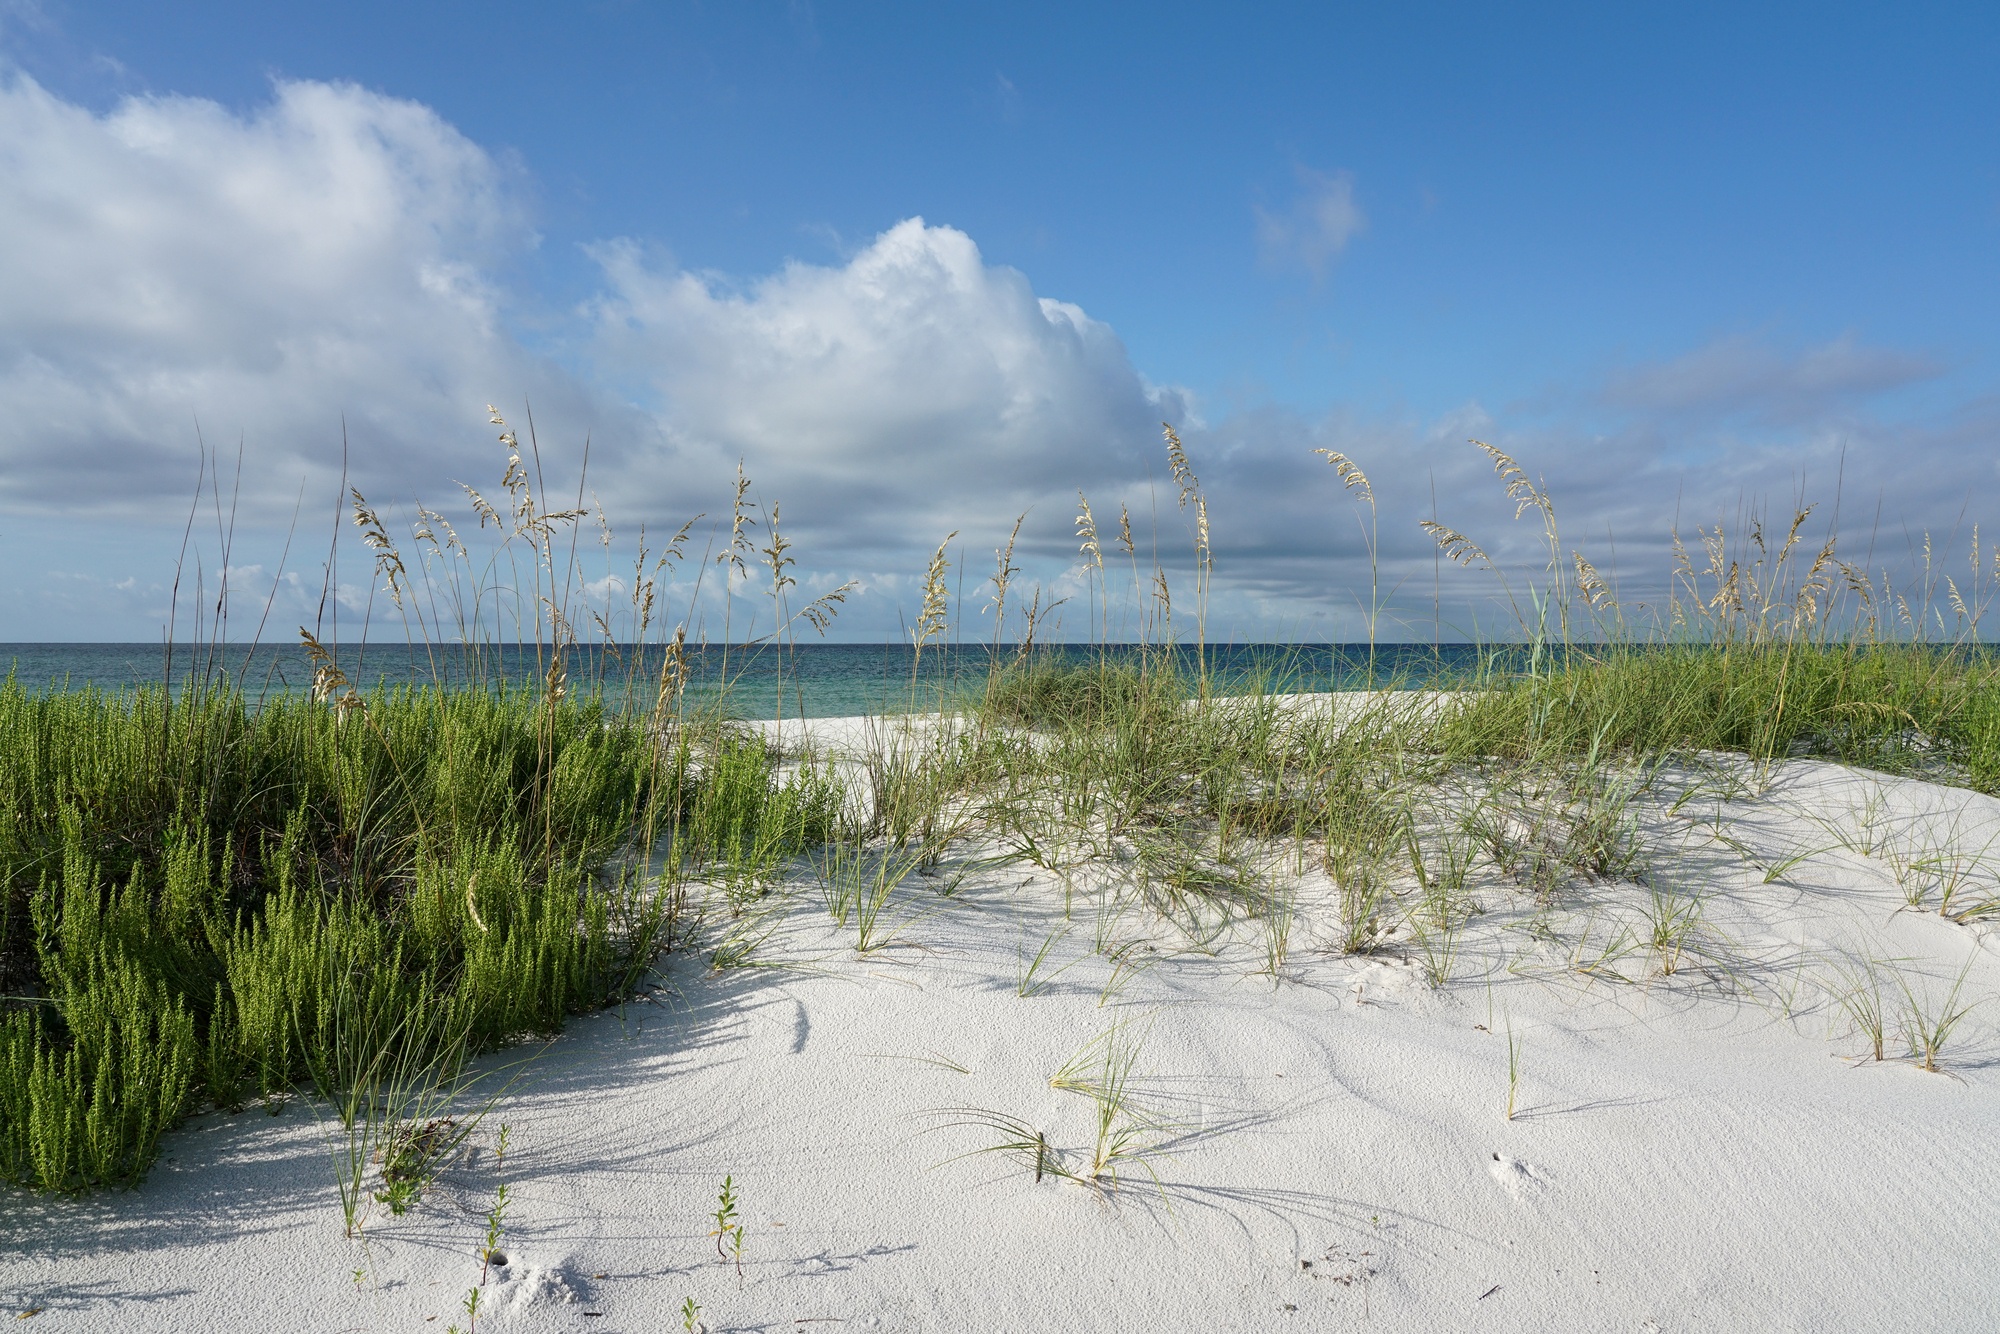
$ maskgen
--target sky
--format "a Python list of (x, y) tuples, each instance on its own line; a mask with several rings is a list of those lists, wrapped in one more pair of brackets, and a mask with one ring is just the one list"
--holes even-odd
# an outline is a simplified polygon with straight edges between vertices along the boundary
[[(897, 639), (917, 615), (927, 561), (946, 535), (954, 616), (970, 626), (1018, 514), (1017, 585), (1065, 602), (1044, 633), (1130, 633), (1132, 570), (1086, 570), (1076, 531), (1080, 493), (1109, 540), (1121, 505), (1133, 516), (1136, 566), (1167, 565), (1191, 616), (1193, 519), (1170, 472), (1161, 423), (1178, 429), (1209, 512), (1211, 638), (1357, 639), (1456, 637), (1509, 630), (1506, 598), (1551, 559), (1539, 514), (1518, 518), (1481, 440), (1513, 458), (1550, 499), (1560, 567), (1581, 553), (1631, 607), (1659, 606), (1677, 531), (1701, 564), (1699, 527), (1785, 526), (1804, 504), (1811, 550), (1831, 523), (1856, 564), (1909, 558), (1927, 532), (1966, 588), (1972, 524), (1993, 517), (2000, 422), (2000, 11), (1989, 5), (1200, 5), (705, 3), (286, 5), (0, 0), (0, 639), (157, 640), (175, 597), (229, 570), (232, 626), (320, 624), (331, 604), (394, 620), (351, 522), (328, 572), (344, 484), (360, 492), (410, 553), (420, 505), (476, 533), (471, 487), (498, 492), (508, 429), (534, 432), (547, 507), (581, 507), (590, 586), (607, 613), (631, 591), (633, 550), (703, 513), (668, 591), (711, 638), (722, 632), (712, 559), (741, 462), (764, 536), (776, 512), (803, 599), (851, 584), (833, 638)], [(1444, 565), (1424, 519), (1467, 535), (1501, 572)], [(1319, 449), (1350, 457), (1370, 486), (1347, 490)]]

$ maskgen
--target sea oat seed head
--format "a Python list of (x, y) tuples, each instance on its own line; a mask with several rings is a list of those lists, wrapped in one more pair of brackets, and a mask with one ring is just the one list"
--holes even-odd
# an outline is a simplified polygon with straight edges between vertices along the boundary
[(1317, 449), (1312, 452), (1325, 456), (1341, 481), (1344, 490), (1360, 492), (1364, 500), (1372, 506), (1375, 502), (1370, 484), (1364, 473), (1351, 459), (1340, 452), (1328, 449)]
[(1082, 540), (1078, 550), (1088, 558), (1088, 563), (1101, 571), (1103, 566), (1095, 521), (1086, 496), (1079, 490), (1079, 511), (1076, 521), (1077, 536)]
[(1445, 557), (1454, 563), (1465, 566), (1480, 564), (1492, 566), (1488, 555), (1467, 537), (1457, 531), (1431, 520), (1422, 520), (1418, 526), (1436, 541)]
[(1579, 590), (1587, 606), (1596, 611), (1615, 604), (1612, 593), (1604, 583), (1593, 565), (1578, 551), (1573, 550), (1572, 554), (1577, 574)]
[(1178, 503), (1182, 509), (1199, 491), (1199, 482), (1192, 470), (1183, 445), (1172, 425), (1162, 422), (1172, 474), (1180, 488)]
[(949, 567), (946, 551), (950, 543), (958, 535), (955, 529), (942, 541), (929, 562), (923, 588), (923, 602), (913, 634), (916, 649), (920, 652), (924, 645), (942, 636), (946, 626), (946, 612), (948, 604), (948, 589), (945, 582), (945, 575)]

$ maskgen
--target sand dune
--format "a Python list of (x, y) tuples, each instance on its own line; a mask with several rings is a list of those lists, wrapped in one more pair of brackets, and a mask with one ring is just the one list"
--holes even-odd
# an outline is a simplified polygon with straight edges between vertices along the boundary
[[(823, 907), (808, 866), (738, 919), (712, 915), (700, 950), (670, 955), (642, 1000), (581, 1021), (547, 1048), (415, 1211), (369, 1218), (364, 1245), (343, 1238), (324, 1132), (307, 1105), (202, 1116), (175, 1136), (142, 1190), (73, 1201), (0, 1195), (0, 1297), (48, 1330), (461, 1329), (494, 1188), (509, 1183), (502, 1253), (481, 1297), (482, 1330), (678, 1330), (691, 1297), (698, 1327), (721, 1330), (1982, 1329), (2000, 1328), (2000, 1008), (2000, 968), (1981, 929), (1908, 902), (1907, 887), (1951, 862), (1971, 893), (1994, 894), (2000, 801), (1957, 789), (1800, 759), (1753, 776), (1732, 800), (1664, 784), (1643, 818), (1660, 856), (1653, 884), (1575, 883), (1545, 906), (1488, 873), (1446, 979), (1405, 925), (1367, 954), (1344, 954), (1335, 887), (1310, 859), (1285, 874), (1298, 890), (1288, 952), (1275, 966), (1266, 925), (1222, 922), (1205, 943), (1113, 895), (1115, 868), (1057, 877), (982, 861), (979, 846), (895, 890), (878, 925), (890, 942), (864, 955)], [(1927, 1072), (1905, 1054), (1918, 1012), (1936, 1012), (1959, 980), (1971, 1009)], [(740, 1197), (741, 1273), (710, 1233), (724, 1176)], [(1852, 996), (1874, 986), (1885, 1010), (1885, 1061), (1854, 1019)], [(1659, 914), (1688, 902), (1699, 917), (1671, 943), (1655, 944)], [(734, 932), (749, 965), (715, 972), (708, 958)], [(1045, 1147), (1004, 1149), (1009, 1124), (1041, 1135)], [(820, 730), (822, 747), (864, 734), (853, 720)]]

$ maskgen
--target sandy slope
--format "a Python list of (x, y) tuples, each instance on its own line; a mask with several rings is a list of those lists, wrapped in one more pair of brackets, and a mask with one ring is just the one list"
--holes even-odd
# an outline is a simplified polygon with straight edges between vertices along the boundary
[[(677, 954), (647, 1000), (572, 1025), (502, 1110), (514, 1150), (456, 1166), (414, 1214), (373, 1219), (367, 1248), (343, 1239), (324, 1142), (308, 1109), (205, 1116), (170, 1139), (167, 1158), (140, 1192), (67, 1203), (0, 1194), (0, 1302), (38, 1314), (33, 1330), (445, 1329), (480, 1270), (474, 1254), (496, 1182), (511, 1182), (505, 1266), (488, 1284), (482, 1329), (677, 1330), (684, 1297), (702, 1304), (701, 1324), (719, 1330), (1982, 1329), (2000, 1328), (2000, 1006), (1983, 1003), (1952, 1037), (1945, 1075), (1870, 1059), (1835, 997), (1863, 955), (1881, 961), (1892, 1030), (1903, 999), (1891, 971), (1920, 999), (1941, 995), (1965, 967), (1967, 997), (2000, 993), (2000, 964), (1975, 930), (1904, 906), (1894, 862), (1947, 843), (1969, 859), (2000, 851), (2000, 802), (1957, 790), (1800, 761), (1782, 766), (1761, 794), (1652, 814), (1669, 884), (1702, 892), (1708, 921), (1673, 978), (1638, 948), (1582, 971), (1648, 904), (1636, 885), (1579, 886), (1545, 914), (1497, 880), (1485, 882), (1451, 982), (1433, 990), (1406, 940), (1370, 958), (1328, 952), (1337, 925), (1325, 879), (1308, 872), (1290, 959), (1273, 979), (1261, 932), (1241, 927), (1204, 953), (1133, 911), (1103, 923), (1082, 883), (1040, 994), (1016, 995), (1025, 959), (1064, 925), (1061, 888), (1014, 867), (970, 873), (948, 900), (919, 878), (892, 900), (899, 943), (861, 958), (809, 889), (767, 900), (757, 966), (709, 976), (703, 959)], [(1112, 1026), (1140, 1040), (1130, 1092), (1156, 1150), (1107, 1190), (1049, 1176), (989, 1148), (998, 1137), (946, 1108), (1004, 1113), (1041, 1130), (1070, 1169), (1084, 1170), (1094, 1134), (1093, 1100), (1048, 1082), (1074, 1053)], [(742, 1278), (717, 1256), (708, 1214), (724, 1174), (733, 1175), (746, 1225)], [(1144, 964), (1107, 995), (1113, 964), (1092, 950), (1101, 929)], [(1517, 1115), (1505, 1120), (1509, 1030), (1521, 1046)], [(1807, 853), (1768, 884), (1758, 868)], [(1980, 892), (1997, 893), (1992, 862), (1979, 863)]]

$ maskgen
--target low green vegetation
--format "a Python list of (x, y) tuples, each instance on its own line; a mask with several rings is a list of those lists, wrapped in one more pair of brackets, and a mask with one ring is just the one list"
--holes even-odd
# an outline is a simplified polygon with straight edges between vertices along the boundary
[[(0, 684), (0, 947), (10, 1007), (0, 1014), (0, 1177), (52, 1192), (137, 1183), (156, 1156), (161, 1135), (194, 1109), (278, 1103), (302, 1087), (360, 1115), (355, 1093), (386, 1069), (428, 1072), (432, 1086), (472, 1055), (561, 1027), (566, 1017), (625, 997), (675, 931), (685, 876), (698, 869), (754, 867), (825, 838), (830, 796), (810, 778), (780, 784), (762, 745), (711, 726), (662, 734), (651, 718), (615, 716), (593, 702), (538, 692), (409, 690), (324, 702), (278, 697), (253, 709), (233, 690), (30, 693)], [(396, 1116), (381, 1143), (410, 1143)]]

